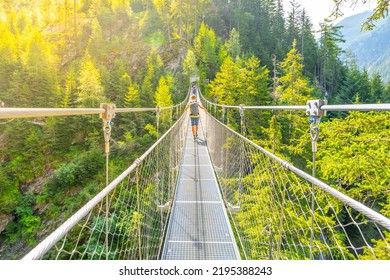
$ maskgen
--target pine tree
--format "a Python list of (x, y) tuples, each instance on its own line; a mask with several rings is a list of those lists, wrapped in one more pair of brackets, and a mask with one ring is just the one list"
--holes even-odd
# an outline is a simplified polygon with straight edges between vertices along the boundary
[(141, 107), (153, 107), (154, 103), (153, 96), (159, 80), (163, 73), (163, 64), (160, 56), (156, 52), (152, 50), (146, 60), (146, 65), (145, 76), (143, 77), (143, 81), (141, 87)]
[[(313, 88), (309, 87), (307, 79), (303, 74), (303, 64), (301, 64), (302, 58), (296, 48), (296, 39), (293, 42), (293, 47), (289, 52), (285, 60), (281, 62), (281, 67), (284, 75), (280, 77), (279, 81), (280, 85), (276, 89), (276, 93), (279, 97), (282, 104), (295, 105), (304, 105), (310, 97), (310, 93), (313, 91)], [(283, 143), (287, 145), (284, 147), (288, 152), (288, 156), (297, 155), (301, 155), (305, 153), (307, 148), (304, 148), (298, 145), (303, 134), (308, 133), (308, 129), (307, 118), (298, 112), (290, 112), (281, 113), (280, 116), (283, 120), (281, 122), (283, 125), (282, 129), (283, 139)]]
[(75, 97), (76, 93), (77, 85), (76, 75), (73, 69), (67, 73), (67, 76), (65, 82), (65, 87), (62, 99), (60, 105), (63, 108), (69, 108), (74, 107), (75, 103)]
[(230, 37), (228, 41), (226, 43), (226, 48), (233, 59), (235, 59), (240, 56), (241, 52), (240, 35), (238, 31), (237, 31), (234, 27), (230, 33)]
[[(156, 105), (160, 107), (168, 107), (172, 105), (173, 105), (172, 96), (170, 89), (171, 85), (168, 83), (171, 81), (168, 77), (162, 76), (159, 81), (158, 87), (157, 87), (154, 98), (155, 100)], [(160, 127), (163, 129), (167, 129), (171, 123), (171, 119), (170, 110), (163, 110), (160, 114)]]
[(340, 91), (340, 87), (345, 76), (345, 68), (340, 59), (340, 55), (344, 52), (339, 46), (344, 40), (341, 35), (340, 26), (335, 26), (325, 23), (321, 24), (321, 34), (319, 42), (319, 47), (318, 56), (319, 58), (316, 75), (318, 76), (319, 83), (322, 88), (328, 93), (330, 100), (335, 100), (336, 96)]
[(285, 56), (288, 50), (285, 43), (286, 34), (285, 19), (284, 17), (283, 2), (282, 0), (275, 1), (271, 1), (273, 5), (271, 11), (272, 18), (271, 16), (272, 24), (271, 23), (272, 31), (272, 37), (274, 40), (274, 46), (272, 52), (278, 59), (282, 60)]
[(79, 75), (78, 82), (79, 82), (78, 89), (78, 97), (77, 101), (80, 106), (88, 108), (94, 108), (99, 107), (101, 102), (105, 102), (104, 89), (101, 83), (101, 78), (98, 69), (96, 68), (89, 55), (87, 54), (83, 62), (82, 63)]
[(124, 97), (124, 101), (123, 102), (125, 107), (136, 108), (136, 107), (140, 107), (140, 95), (138, 85), (133, 82), (130, 81), (130, 85), (129, 85), (127, 93)]
[(281, 62), (281, 67), (284, 75), (279, 79), (280, 86), (276, 90), (280, 97), (280, 101), (285, 104), (294, 105), (299, 105), (306, 104), (307, 99), (308, 100), (313, 89), (308, 86), (308, 82), (307, 78), (303, 76), (303, 71), (304, 65), (300, 62), (302, 62), (302, 56), (298, 52), (296, 45), (296, 40), (294, 40), (292, 49), (289, 52), (285, 60)]
[[(266, 66), (261, 66), (260, 61), (257, 57), (253, 56), (242, 62), (239, 72), (238, 80), (241, 81), (241, 95), (239, 100), (239, 104), (252, 105), (269, 105), (271, 102), (271, 98), (269, 94), (269, 71)], [(259, 110), (246, 110), (245, 113), (247, 136), (254, 139), (264, 139), (265, 137), (263, 128), (268, 126), (268, 123), (270, 119), (270, 112)]]
[(381, 97), (382, 102), (385, 103), (390, 103), (390, 80), (387, 84), (387, 85), (382, 96)]
[(374, 99), (372, 95), (371, 94), (371, 84), (368, 72), (366, 69), (364, 69), (361, 76), (360, 83), (360, 89), (358, 93), (359, 95), (359, 100), (363, 103), (367, 104), (368, 103), (373, 103), (374, 101)]
[(184, 73), (188, 76), (188, 78), (192, 76), (199, 76), (199, 71), (197, 65), (197, 61), (196, 57), (194, 53), (191, 49), (188, 49), (187, 54), (183, 62), (183, 69)]
[(300, 32), (299, 27), (300, 29), (300, 25), (299, 23), (302, 11), (301, 8), (300, 4), (298, 4), (295, 0), (291, 0), (293, 1), (290, 1), (290, 9), (288, 13), (287, 22), (287, 39), (291, 42), (300, 38)]
[(238, 65), (234, 63), (233, 59), (229, 55), (225, 60), (221, 66), (220, 71), (216, 75), (215, 79), (211, 81), (210, 86), (210, 97), (214, 99), (216, 103), (220, 104), (231, 105), (235, 105), (239, 103), (241, 90), (240, 92), (241, 85), (239, 79), (239, 69)]
[(385, 103), (383, 99), (382, 101), (382, 98), (385, 92), (385, 88), (381, 78), (379, 74), (377, 73), (375, 73), (371, 81), (371, 92), (370, 94), (372, 98), (371, 102), (374, 103), (378, 102)]
[(172, 98), (172, 96), (170, 92), (170, 86), (168, 81), (169, 79), (168, 78), (163, 76), (163, 77), (160, 78), (158, 86), (155, 93), (155, 97), (154, 97), (156, 105), (160, 107), (165, 107), (173, 105)]
[(92, 21), (91, 26), (92, 31), (89, 39), (88, 46), (89, 44), (88, 49), (89, 53), (96, 57), (100, 56), (103, 52), (105, 47), (105, 43), (103, 31), (99, 21), (98, 18), (94, 17)]
[(57, 77), (56, 62), (57, 64), (57, 57), (53, 54), (52, 47), (43, 37), (41, 33), (37, 28), (31, 27), (26, 27), (22, 34), (23, 38), (23, 50), (21, 54), (21, 61), (25, 71), (24, 75), (22, 77), (28, 88), (28, 94), (27, 98), (31, 100), (31, 105), (35, 107), (53, 107), (59, 100), (59, 96), (56, 83)]
[(213, 30), (203, 23), (200, 27), (198, 35), (195, 40), (195, 49), (196, 55), (200, 58), (199, 63), (200, 72), (201, 76), (201, 80), (208, 78), (210, 79), (214, 77), (216, 72), (219, 67), (218, 62), (218, 45), (217, 41), (216, 36)]
[(317, 41), (313, 33), (313, 27), (309, 17), (303, 8), (301, 15), (300, 21), (299, 23), (301, 27), (300, 42), (299, 41), (300, 47), (300, 52), (302, 56), (303, 60), (305, 66), (303, 71), (306, 76), (312, 77), (315, 73), (317, 61), (318, 53), (318, 46)]

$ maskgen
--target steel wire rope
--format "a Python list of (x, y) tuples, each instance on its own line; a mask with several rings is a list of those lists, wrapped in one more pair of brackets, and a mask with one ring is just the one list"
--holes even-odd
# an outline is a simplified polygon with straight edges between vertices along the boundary
[[(307, 174), (303, 176), (302, 171), (295, 169), (292, 165), (261, 149), (255, 144), (245, 140), (246, 141), (255, 148), (260, 151), (265, 155), (274, 160), (282, 167), (283, 172), (291, 171), (308, 182), (313, 181), (321, 189), (328, 193), (325, 199), (329, 209), (332, 209), (335, 214), (332, 204), (329, 204), (328, 194), (334, 199), (341, 200), (341, 203), (351, 207), (360, 212), (361, 212), (371, 220), (385, 227), (387, 218), (377, 213), (373, 215), (372, 210), (359, 203), (348, 198), (339, 193), (335, 190), (323, 183), (318, 183), (318, 180)], [(326, 219), (322, 227), (316, 220), (314, 221), (316, 230), (323, 241), (324, 245), (324, 251), (321, 249), (322, 245), (315, 242), (317, 250), (320, 256), (325, 256), (330, 255), (333, 259), (333, 253), (331, 248), (340, 248), (340, 244), (338, 240), (333, 237), (328, 241), (327, 239), (327, 235), (324, 230), (334, 232), (334, 226), (330, 225)], [(365, 236), (361, 229), (362, 222), (358, 222), (354, 220), (353, 215), (347, 210), (348, 214), (353, 222), (359, 229), (358, 231), (361, 236)], [(356, 248), (355, 251), (367, 248), (372, 251), (370, 248), (370, 242), (363, 237), (365, 241), (365, 247)], [(345, 234), (346, 232), (344, 227), (349, 225), (344, 225), (338, 220), (337, 213), (335, 216), (339, 227), (340, 227)], [(320, 206), (318, 201), (315, 201), (319, 213), (324, 216), (324, 210)], [(302, 195), (305, 200), (305, 205), (310, 205), (309, 201), (310, 191), (308, 195)], [(349, 239), (348, 233), (346, 235), (348, 247), (350, 243), (350, 248), (354, 248), (353, 244)], [(305, 213), (305, 211), (299, 203), (300, 213)], [(239, 134), (229, 129), (232, 134), (236, 134), (236, 136), (243, 138), (242, 136), (238, 136)], [(338, 250), (343, 257), (346, 257), (343, 250)], [(305, 189), (300, 183), (301, 194)], [(304, 249), (307, 245), (300, 244)], [(332, 239), (333, 245), (328, 243)], [(301, 227), (300, 231), (305, 230)], [(213, 118), (207, 114), (207, 117)], [(208, 138), (212, 139), (213, 135)], [(384, 235), (381, 233), (382, 239)], [(296, 244), (291, 244), (295, 247)], [(294, 213), (297, 215), (298, 211)], [(211, 129), (214, 126), (210, 126)], [(220, 172), (216, 173), (220, 175)], [(227, 193), (224, 190), (223, 193)], [(298, 232), (294, 233), (297, 235)], [(375, 224), (377, 228), (379, 227)]]
[[(31, 251), (22, 259), (39, 259), (59, 240), (84, 217), (89, 214), (89, 213), (95, 206), (101, 202), (103, 198), (118, 186), (129, 174), (133, 172), (138, 165), (143, 162), (166, 137), (172, 130), (177, 128), (182, 125), (183, 122), (186, 118), (186, 114), (183, 114), (181, 118), (155, 143), (138, 159), (134, 163), (115, 179), (105, 188), (98, 194), (93, 198), (71, 217)], [(95, 224), (95, 229), (97, 226)]]

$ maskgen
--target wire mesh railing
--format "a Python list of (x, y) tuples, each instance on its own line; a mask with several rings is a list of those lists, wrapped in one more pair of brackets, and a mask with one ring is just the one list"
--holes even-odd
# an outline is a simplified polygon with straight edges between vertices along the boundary
[(201, 116), (205, 127), (209, 151), (225, 202), (230, 214), (241, 250), (242, 258), (249, 259), (390, 259), (390, 220), (378, 213), (325, 184), (265, 150), (223, 124), (209, 114), (202, 112)]
[(138, 159), (124, 172), (55, 231), (33, 249), (24, 259), (158, 259), (162, 250), (164, 234), (167, 222), (182, 155), (183, 146), (188, 123), (188, 114), (183, 114), (181, 118), (143, 155)]

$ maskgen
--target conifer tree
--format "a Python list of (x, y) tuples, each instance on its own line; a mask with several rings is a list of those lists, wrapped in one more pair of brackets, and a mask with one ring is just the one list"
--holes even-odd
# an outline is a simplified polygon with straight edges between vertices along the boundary
[(372, 100), (370, 100), (374, 103), (378, 102), (385, 103), (385, 101), (381, 99), (383, 98), (385, 92), (385, 88), (381, 78), (379, 74), (377, 73), (375, 73), (371, 81), (371, 91), (370, 96), (371, 94)]
[(78, 97), (77, 101), (80, 106), (88, 108), (95, 108), (100, 106), (100, 103), (105, 101), (104, 89), (101, 83), (101, 78), (98, 70), (95, 66), (88, 53), (82, 63), (79, 75), (78, 82), (79, 82), (78, 89)]
[(233, 59), (229, 55), (223, 63), (220, 70), (216, 75), (215, 79), (211, 81), (210, 86), (210, 96), (219, 104), (231, 105), (235, 105), (239, 103), (240, 97), (240, 87), (241, 89), (239, 78), (239, 69), (238, 65), (234, 63)]
[[(295, 105), (304, 105), (310, 97), (313, 88), (309, 87), (307, 78), (303, 74), (303, 64), (301, 64), (302, 58), (296, 48), (296, 39), (293, 42), (293, 47), (289, 52), (285, 60), (281, 62), (281, 66), (283, 73), (279, 80), (280, 85), (276, 88), (276, 92), (282, 104)], [(298, 144), (301, 137), (304, 133), (308, 133), (308, 124), (306, 116), (303, 115), (296, 111), (292, 112), (289, 112), (284, 112), (279, 116), (283, 118), (282, 125), (283, 143), (288, 145), (284, 147), (286, 148), (290, 157), (294, 154), (302, 154), (306, 151), (304, 148), (299, 146)]]
[(210, 79), (214, 77), (217, 70), (219, 66), (218, 63), (218, 45), (216, 35), (212, 29), (207, 26), (203, 23), (200, 27), (198, 35), (195, 40), (195, 50), (197, 55), (200, 59), (199, 63), (200, 65), (201, 78), (208, 78)]
[(9, 30), (8, 26), (4, 23), (0, 22), (0, 32), (1, 36), (0, 51), (0, 100), (9, 105), (13, 97), (9, 96), (5, 93), (9, 90), (10, 84), (10, 80), (12, 73), (15, 68), (15, 64), (17, 63), (17, 56), (18, 52), (17, 43), (17, 39), (15, 35)]
[(23, 50), (21, 54), (21, 59), (25, 72), (22, 78), (28, 88), (28, 97), (34, 107), (48, 107), (53, 106), (59, 101), (59, 95), (57, 91), (56, 81), (57, 77), (56, 78), (57, 71), (55, 67), (57, 62), (57, 57), (53, 54), (52, 47), (43, 37), (40, 31), (36, 28), (32, 27), (27, 27), (23, 32)]
[(160, 56), (153, 50), (152, 50), (146, 60), (146, 64), (145, 75), (141, 87), (141, 107), (152, 107), (154, 103), (153, 96), (159, 80), (163, 73), (163, 67), (162, 69), (163, 64)]
[(290, 42), (299, 38), (300, 38), (300, 25), (299, 23), (302, 11), (301, 8), (300, 4), (298, 3), (294, 0), (290, 1), (290, 9), (288, 13), (287, 22), (287, 37)]
[(91, 35), (89, 39), (88, 46), (89, 44), (88, 49), (89, 53), (95, 56), (99, 56), (104, 50), (105, 46), (105, 43), (103, 31), (99, 21), (97, 17), (95, 18), (94, 18), (91, 24)]
[[(257, 57), (253, 56), (242, 62), (239, 72), (238, 81), (241, 82), (240, 88), (241, 94), (239, 102), (240, 104), (251, 105), (268, 105), (272, 102), (269, 93), (269, 71), (266, 66), (261, 66), (260, 61)], [(266, 111), (250, 110), (246, 110), (245, 113), (246, 126), (248, 137), (255, 138), (253, 139), (265, 138), (263, 127), (267, 127), (270, 117), (270, 113)]]
[[(170, 89), (171, 85), (169, 84), (171, 80), (168, 77), (162, 76), (159, 81), (159, 83), (155, 93), (154, 99), (157, 106), (162, 107), (168, 107), (172, 105), (173, 105), (172, 96)], [(161, 112), (160, 113), (160, 118), (161, 128), (164, 129), (168, 128), (171, 122), (170, 116), (170, 112), (169, 110), (165, 110)]]
[(382, 102), (385, 103), (390, 103), (390, 81), (389, 81), (386, 86), (383, 94), (381, 98)]
[(241, 52), (240, 36), (238, 31), (237, 31), (234, 27), (230, 33), (230, 35), (229, 39), (226, 44), (226, 48), (233, 59), (235, 59), (240, 56)]
[(280, 97), (280, 101), (285, 104), (294, 105), (299, 105), (306, 104), (306, 101), (310, 98), (310, 93), (314, 90), (308, 84), (308, 79), (303, 75), (303, 71), (304, 65), (300, 62), (302, 62), (302, 56), (298, 52), (296, 45), (296, 40), (294, 40), (292, 49), (289, 52), (285, 60), (281, 62), (281, 67), (284, 75), (279, 79), (280, 86), (276, 90)]
[(340, 91), (340, 87), (345, 76), (345, 68), (342, 63), (340, 57), (343, 52), (339, 45), (344, 42), (344, 40), (341, 35), (340, 26), (335, 26), (325, 23), (321, 24), (321, 25), (321, 35), (319, 40), (319, 44), (318, 57), (319, 58), (316, 75), (318, 76), (319, 83), (322, 88), (328, 93), (331, 100), (336, 98), (336, 94)]
[(129, 85), (127, 93), (124, 97), (124, 101), (123, 102), (125, 107), (135, 108), (140, 106), (140, 96), (139, 89), (137, 84), (131, 81), (130, 80), (130, 85)]
[(67, 73), (67, 77), (65, 81), (65, 87), (62, 99), (60, 105), (63, 108), (69, 108), (74, 107), (75, 103), (75, 97), (76, 93), (77, 85), (76, 75), (73, 69)]
[(183, 62), (183, 69), (184, 73), (188, 76), (188, 78), (192, 76), (199, 76), (199, 71), (197, 65), (197, 61), (196, 57), (194, 53), (191, 49), (188, 49), (186, 56)]

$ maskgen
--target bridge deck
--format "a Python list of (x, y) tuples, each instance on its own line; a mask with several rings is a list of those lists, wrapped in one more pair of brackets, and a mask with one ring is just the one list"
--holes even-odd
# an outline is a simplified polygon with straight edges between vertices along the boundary
[(175, 197), (169, 224), (163, 252), (162, 259), (169, 260), (225, 260), (240, 259), (238, 250), (218, 186), (200, 124), (199, 133), (199, 139), (195, 142), (193, 138), (190, 124), (187, 133), (182, 164), (178, 180)]

